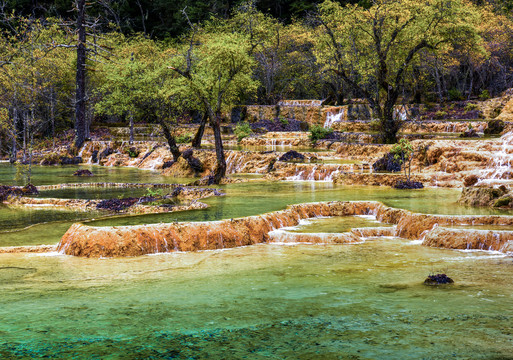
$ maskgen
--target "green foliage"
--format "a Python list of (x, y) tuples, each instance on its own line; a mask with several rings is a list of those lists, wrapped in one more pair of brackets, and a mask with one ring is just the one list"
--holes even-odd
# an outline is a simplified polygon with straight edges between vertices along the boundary
[(135, 148), (132, 147), (128, 149), (127, 152), (130, 158), (137, 158), (139, 156), (140, 152)]
[(411, 163), (413, 158), (414, 152), (413, 146), (408, 140), (403, 138), (392, 148), (390, 152), (394, 157), (394, 159), (403, 165), (405, 176), (407, 176), (407, 181), (410, 181), (411, 173)]
[(252, 132), (252, 130), (248, 122), (243, 122), (237, 124), (234, 130), (234, 132), (237, 137), (237, 141), (239, 142), (244, 138), (248, 137)]
[(187, 143), (192, 141), (193, 136), (194, 135), (190, 133), (187, 133), (183, 134), (176, 136), (176, 142), (179, 143)]
[(435, 113), (434, 115), (435, 119), (443, 119), (449, 114), (446, 111), (440, 110), (436, 112)]
[(16, 171), (14, 179), (17, 182), (22, 182), (25, 186), (28, 182), (28, 179), (30, 175), (29, 173), (30, 171), (30, 167), (28, 164), (24, 164), (17, 162), (15, 165)]
[(283, 126), (285, 126), (289, 125), (289, 123), (288, 118), (287, 120), (284, 116), (280, 115), (278, 118), (278, 119)]
[(479, 96), (480, 99), (484, 101), (485, 100), (489, 99), (490, 98), (490, 94), (488, 90), (487, 89), (483, 89), (485, 90), (482, 90)]
[(163, 195), (163, 189), (159, 188), (147, 188), (144, 196), (151, 197), (162, 197)]
[(319, 140), (324, 139), (334, 132), (331, 128), (324, 128), (323, 126), (319, 125), (313, 125), (310, 129), (310, 133), (309, 137), (312, 142), (314, 143)]
[(480, 107), (476, 104), (472, 103), (467, 103), (464, 108), (465, 111), (467, 112), (475, 110), (478, 110), (479, 108)]
[(453, 101), (458, 101), (463, 99), (463, 96), (460, 90), (455, 88), (448, 90), (448, 95), (450, 100)]

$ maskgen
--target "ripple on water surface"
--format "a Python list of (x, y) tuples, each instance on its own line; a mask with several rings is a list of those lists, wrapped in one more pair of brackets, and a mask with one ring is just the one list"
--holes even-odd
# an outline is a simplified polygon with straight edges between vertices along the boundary
[[(121, 259), (87, 259), (62, 256), (50, 257), (5, 254), (1, 256), (6, 283), (0, 282), (0, 318), (0, 356), (5, 357), (76, 357), (197, 358), (302, 358), (306, 359), (347, 358), (470, 358), (474, 359), (507, 358), (513, 345), (511, 326), (513, 318), (512, 258), (492, 258), (477, 254), (413, 246), (401, 239), (383, 239), (350, 246), (294, 246), (260, 245), (223, 251), (169, 254)], [(448, 287), (428, 287), (421, 284), (431, 271), (446, 271), (456, 282)]]

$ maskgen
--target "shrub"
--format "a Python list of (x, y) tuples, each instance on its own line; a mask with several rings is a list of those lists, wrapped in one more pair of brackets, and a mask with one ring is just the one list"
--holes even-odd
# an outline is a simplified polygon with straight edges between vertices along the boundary
[(481, 94), (479, 96), (480, 99), (484, 101), (485, 100), (489, 99), (490, 98), (490, 94), (489, 91), (485, 89), (486, 90), (482, 90)]
[(127, 152), (130, 158), (136, 158), (138, 157), (140, 153), (135, 147), (132, 147), (128, 149)]
[(467, 103), (464, 108), (465, 111), (467, 112), (475, 110), (478, 110), (479, 108), (480, 107), (476, 104), (472, 103)]
[(289, 122), (284, 116), (280, 115), (278, 119), (279, 119), (280, 123), (284, 126), (286, 126), (290, 123)]
[(448, 114), (446, 111), (440, 110), (438, 111), (434, 114), (435, 119), (436, 118), (437, 119), (441, 119), (445, 118)]
[(237, 137), (237, 141), (239, 142), (244, 138), (249, 136), (252, 132), (252, 130), (249, 124), (250, 123), (244, 122), (242, 123), (238, 122), (234, 130), (234, 132)]
[(450, 89), (448, 92), (449, 99), (452, 101), (456, 101), (464, 99), (463, 98), (463, 96), (460, 90), (453, 88), (454, 89)]
[(192, 139), (192, 134), (190, 133), (187, 133), (180, 135), (176, 137), (176, 142), (179, 143), (187, 143), (191, 141)]
[(315, 125), (310, 128), (310, 140), (315, 143), (318, 140), (323, 139), (327, 137), (333, 133), (333, 130), (329, 128), (324, 128), (323, 126), (319, 125)]

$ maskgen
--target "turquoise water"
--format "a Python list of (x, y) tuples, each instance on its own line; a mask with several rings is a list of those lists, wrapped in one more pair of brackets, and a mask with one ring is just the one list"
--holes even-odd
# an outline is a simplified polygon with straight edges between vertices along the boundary
[[(473, 253), (427, 248), (397, 239), (379, 239), (356, 245), (326, 246), (293, 246), (261, 245), (227, 250), (169, 254), (104, 260), (54, 256), (0, 254), (0, 319), (0, 358), (24, 358), (43, 357), (58, 358), (249, 359), (509, 359), (513, 348), (513, 308), (513, 259), (481, 253)], [(429, 287), (421, 284), (429, 273), (445, 271), (456, 283), (445, 287)]]
[[(341, 186), (320, 182), (262, 182), (258, 181), (220, 186), (226, 196), (209, 198), (201, 200), (211, 206), (207, 209), (191, 211), (133, 216), (109, 217), (92, 221), (104, 215), (100, 213), (69, 212), (60, 210), (12, 209), (0, 206), (0, 246), (56, 244), (72, 223), (81, 220), (93, 226), (128, 225), (181, 221), (209, 221), (255, 215), (283, 209), (290, 204), (324, 201), (345, 201), (368, 200), (381, 201), (387, 205), (423, 213), (454, 214), (474, 215), (479, 214), (509, 214), (513, 212), (460, 206), (457, 202), (460, 190), (436, 188), (408, 191), (396, 190), (385, 187)], [(82, 189), (68, 189), (45, 192), (53, 197), (104, 198), (122, 197), (142, 194), (147, 190), (141, 189), (117, 189), (86, 188)], [(56, 227), (52, 226), (53, 221), (60, 221)]]
[[(379, 238), (356, 245), (302, 245), (284, 246), (268, 244), (218, 251), (163, 254), (131, 258), (101, 259), (77, 258), (55, 254), (0, 254), (0, 358), (155, 359), (511, 359), (513, 351), (513, 258), (486, 252), (467, 252), (428, 248), (398, 238)], [(455, 214), (508, 213), (457, 205), (459, 191), (451, 189), (425, 189), (417, 191), (401, 191), (388, 188), (335, 186), (329, 183), (295, 182), (251, 182), (221, 186), (228, 196), (205, 199), (210, 209), (190, 212), (109, 218), (88, 222), (94, 225), (136, 224), (166, 221), (202, 221), (253, 215), (281, 209), (292, 203), (338, 200), (379, 200), (388, 205), (428, 213)], [(74, 220), (96, 218), (100, 215), (51, 210), (24, 210), (0, 207), (0, 246), (55, 244)], [(341, 219), (322, 219), (314, 221), (297, 231), (339, 231), (358, 226), (372, 226), (372, 220), (356, 217)], [(89, 198), (121, 196), (120, 189), (85, 188), (47, 192), (45, 196)], [(122, 182), (159, 178), (158, 174), (130, 169), (119, 170), (106, 168), (105, 182), (117, 177)], [(456, 283), (445, 287), (429, 287), (421, 284), (428, 274), (446, 272)], [(41, 168), (40, 183), (72, 182), (52, 177), (59, 173), (68, 175), (68, 168)], [(135, 171), (127, 177), (124, 170)]]

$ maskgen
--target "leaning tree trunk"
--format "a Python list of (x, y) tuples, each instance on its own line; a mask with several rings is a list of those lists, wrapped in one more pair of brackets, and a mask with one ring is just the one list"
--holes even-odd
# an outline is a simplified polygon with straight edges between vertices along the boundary
[(201, 147), (201, 143), (204, 133), (205, 126), (208, 119), (208, 114), (209, 113), (205, 112), (202, 118), (200, 125), (192, 142), (192, 147), (199, 149)]
[(86, 66), (86, 39), (85, 16), (85, 0), (78, 0), (77, 2), (78, 12), (76, 25), (78, 33), (77, 56), (76, 79), (76, 93), (75, 116), (75, 128), (76, 132), (75, 145), (77, 149), (81, 147), (85, 141), (87, 132), (86, 111), (86, 93), (85, 88)]
[(164, 121), (159, 119), (159, 123), (161, 126), (163, 134), (167, 141), (171, 152), (173, 156), (173, 159), (176, 163), (181, 155), (179, 148), (176, 143), (175, 137), (172, 135), (168, 126)]
[(210, 119), (210, 124), (213, 130), (215, 143), (216, 159), (217, 160), (216, 167), (214, 174), (214, 184), (219, 184), (226, 173), (226, 163), (223, 146), (221, 134), (220, 123), (219, 117), (215, 116), (212, 110), (209, 110), (208, 115)]

